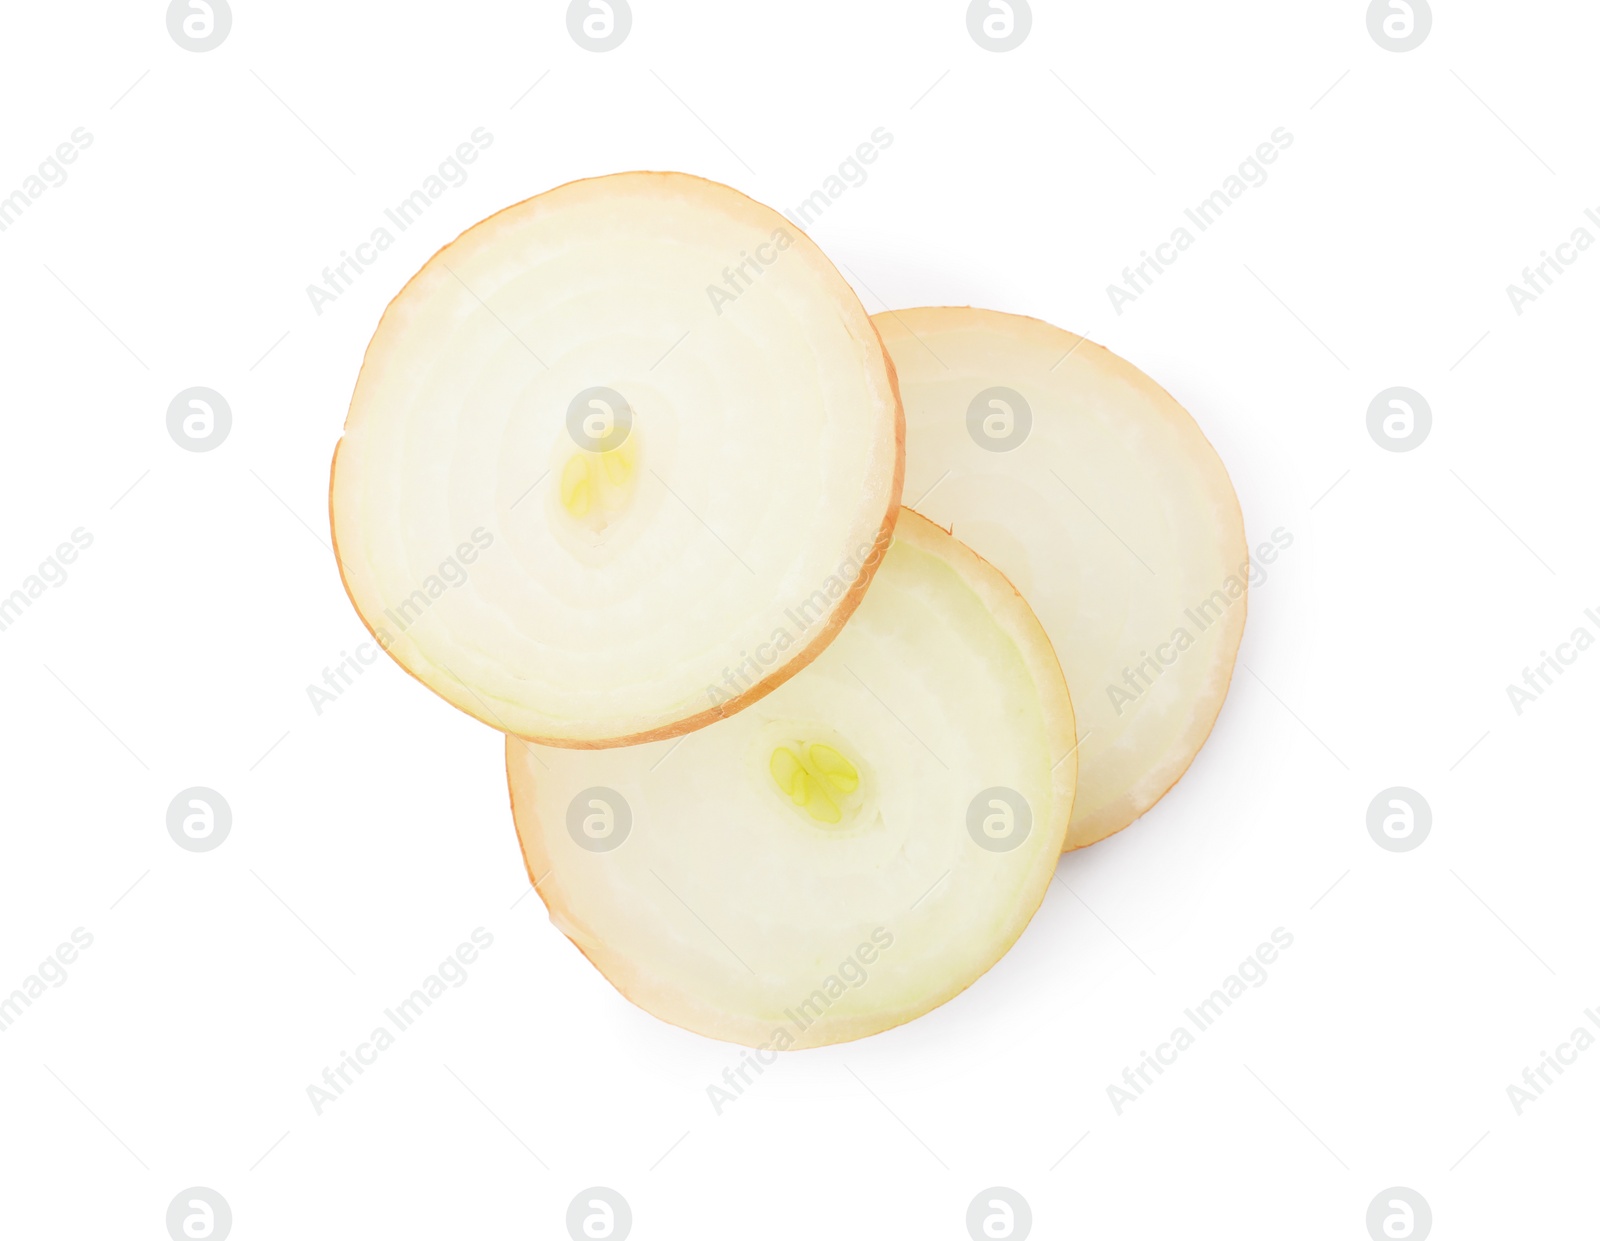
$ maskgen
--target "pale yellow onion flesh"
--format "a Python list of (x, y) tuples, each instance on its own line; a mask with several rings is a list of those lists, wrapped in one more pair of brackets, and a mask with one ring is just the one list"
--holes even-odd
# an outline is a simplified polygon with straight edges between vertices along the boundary
[[(954, 997), (995, 963), (1020, 934), (1043, 898), (1065, 838), (1075, 784), (1074, 723), (1066, 684), (1047, 637), (1026, 604), (999, 573), (946, 532), (908, 510), (863, 605), (818, 659), (781, 688), (737, 715), (676, 740), (607, 751), (555, 750), (508, 737), (508, 772), (517, 829), (531, 876), (555, 923), (627, 998), (660, 1018), (709, 1037), (781, 1050), (858, 1039), (907, 1021)], [(801, 753), (818, 741), (825, 749), (812, 766), (843, 809), (838, 822), (806, 812), (773, 776), (794, 766), (773, 753)], [(974, 799), (994, 787), (1020, 792), (1033, 819), (1025, 836), (1010, 809), (991, 831), (1012, 849), (985, 849), (968, 827)], [(594, 852), (582, 842), (615, 842), (616, 847)], [(993, 812), (980, 798), (980, 820)]]
[[(783, 217), (723, 185), (676, 173), (627, 173), (564, 185), (483, 220), (432, 258), (387, 309), (367, 352), (333, 470), (330, 513), (344, 582), (361, 617), (399, 664), (451, 703), (497, 728), (559, 746), (609, 746), (680, 733), (716, 719), (767, 692), (815, 656), (857, 604), (891, 534), (903, 472), (903, 424), (892, 369), (860, 302), (822, 253)], [(587, 451), (568, 434), (568, 406), (595, 386), (618, 392), (632, 411), (632, 433), (613, 453)]]
[[(1153, 379), (1102, 347), (1035, 319), (973, 308), (941, 307), (888, 311), (873, 318), (897, 367), (907, 418), (907, 499), (918, 511), (946, 526), (1007, 575), (1040, 616), (1066, 672), (1078, 718), (1080, 780), (1068, 848), (1089, 845), (1125, 827), (1155, 804), (1188, 768), (1212, 729), (1228, 689), (1245, 619), (1250, 568), (1240, 506), (1222, 462), (1193, 419)], [(981, 401), (977, 435), (968, 426), (973, 400), (993, 387), (1018, 392), (1031, 413), (1031, 430), (1003, 452), (1023, 423), (1004, 396)]]

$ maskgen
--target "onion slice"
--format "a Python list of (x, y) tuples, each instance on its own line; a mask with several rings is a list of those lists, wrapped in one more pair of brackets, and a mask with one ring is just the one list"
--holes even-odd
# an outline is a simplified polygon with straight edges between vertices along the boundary
[(681, 734), (740, 710), (813, 660), (857, 606), (893, 532), (903, 475), (903, 419), (892, 367), (858, 298), (814, 244), (780, 215), (725, 186), (682, 174), (634, 172), (575, 182), (510, 207), (474, 226), (431, 258), (388, 307), (368, 348), (333, 467), (330, 508), (340, 570), (353, 604), (384, 650), (433, 691), (493, 727), (552, 745), (602, 748)]
[(759, 704), (679, 740), (601, 752), (543, 748), (508, 737), (507, 761), (513, 811), (528, 870), (555, 923), (626, 998), (668, 1022), (716, 1039), (781, 1050), (859, 1039), (910, 1020), (957, 995), (1000, 959), (1038, 909), (1065, 841), (1075, 784), (1075, 724), (1065, 680), (1042, 626), (1004, 577), (950, 534), (908, 510), (861, 609), (813, 664)]
[(1239, 503), (1221, 460), (1190, 415), (1150, 377), (1104, 348), (1035, 319), (980, 309), (945, 307), (890, 311), (874, 317), (899, 373), (908, 424), (907, 495), (918, 510), (946, 526), (1007, 575), (1032, 604), (1054, 644), (1073, 692), (1080, 738), (1080, 784), (1067, 848), (1089, 845), (1125, 827), (1153, 806), (1189, 767), (1213, 727), (1227, 692), (1243, 631), (1251, 570)]

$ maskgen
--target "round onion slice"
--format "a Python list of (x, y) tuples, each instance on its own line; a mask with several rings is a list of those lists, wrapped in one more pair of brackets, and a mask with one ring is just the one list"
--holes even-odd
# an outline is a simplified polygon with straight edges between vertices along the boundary
[(884, 312), (874, 319), (897, 368), (909, 426), (906, 496), (916, 508), (947, 527), (1006, 574), (1032, 605), (1050, 635), (1072, 688), (1080, 739), (1080, 783), (1067, 847), (1089, 845), (1125, 827), (1157, 802), (1187, 769), (1209, 734), (1227, 692), (1245, 621), (1250, 565), (1239, 504), (1223, 464), (1192, 418), (1151, 378), (1104, 348), (1035, 319), (956, 306)]
[(334, 463), (330, 508), (341, 572), (355, 608), (388, 654), (439, 695), (492, 726), (555, 746), (606, 747), (677, 735), (732, 713), (769, 692), (816, 656), (857, 606), (893, 531), (903, 475), (903, 420), (892, 367), (856, 295), (814, 244), (778, 214), (725, 186), (682, 174), (636, 172), (570, 183), (485, 219), (431, 258), (388, 307), (369, 346)]
[(547, 749), (508, 737), (507, 757), (513, 812), (530, 874), (555, 923), (625, 997), (666, 1021), (714, 1038), (782, 1051), (861, 1038), (910, 1020), (957, 995), (994, 964), (1021, 933), (1043, 898), (1064, 842), (1076, 780), (1072, 704), (1050, 641), (1026, 603), (997, 571), (947, 532), (906, 509), (880, 572), (859, 611), (813, 664), (776, 692), (737, 715), (676, 741), (602, 752)]

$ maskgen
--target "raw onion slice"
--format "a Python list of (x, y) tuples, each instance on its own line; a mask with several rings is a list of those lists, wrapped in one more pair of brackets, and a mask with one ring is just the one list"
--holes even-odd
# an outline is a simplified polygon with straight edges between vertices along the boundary
[(553, 745), (599, 748), (676, 735), (730, 714), (767, 693), (817, 655), (856, 607), (893, 531), (903, 473), (903, 420), (891, 365), (858, 298), (814, 244), (778, 214), (725, 186), (682, 174), (638, 172), (574, 182), (506, 209), (470, 229), (432, 258), (387, 308), (368, 349), (333, 468), (331, 516), (342, 575), (356, 609), (391, 657), (441, 696), (494, 727)]
[(555, 923), (625, 997), (664, 1020), (711, 1037), (775, 1050), (823, 1045), (867, 1036), (910, 1020), (955, 996), (991, 967), (1016, 939), (1039, 906), (1063, 845), (1075, 786), (1074, 723), (1065, 680), (1040, 622), (1003, 576), (943, 529), (907, 510), (866, 600), (838, 637), (802, 674), (742, 713), (675, 741), (604, 752), (547, 749), (508, 737), (508, 771), (515, 820), (528, 869)]
[(1050, 634), (1072, 689), (1080, 739), (1080, 783), (1067, 847), (1089, 845), (1127, 826), (1157, 802), (1188, 768), (1212, 729), (1228, 688), (1244, 625), (1250, 569), (1240, 506), (1223, 464), (1192, 418), (1152, 379), (1106, 349), (1035, 319), (973, 308), (945, 307), (884, 312), (874, 319), (897, 367), (908, 421), (907, 500), (998, 566), (1027, 598)]

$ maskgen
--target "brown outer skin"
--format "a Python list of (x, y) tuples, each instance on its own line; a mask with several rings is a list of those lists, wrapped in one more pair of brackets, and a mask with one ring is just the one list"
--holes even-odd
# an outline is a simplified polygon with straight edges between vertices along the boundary
[[(1183, 766), (1169, 783), (1148, 804), (1134, 810), (1132, 814), (1109, 828), (1102, 822), (1094, 822), (1083, 836), (1088, 838), (1073, 839), (1074, 830), (1070, 829), (1064, 853), (1088, 847), (1105, 839), (1129, 826), (1161, 801), (1188, 771), (1213, 732), (1223, 706), (1227, 699), (1248, 614), (1249, 596), (1248, 574), (1245, 576), (1245, 594), (1242, 598), (1232, 656), (1229, 661), (1227, 683), (1200, 735), (1198, 743)], [(890, 310), (879, 313), (898, 322), (900, 314), (914, 311), (919, 315), (948, 313), (957, 316), (970, 315), (1001, 315), (1007, 318), (1026, 320), (1030, 323), (1073, 337), (1092, 349), (1097, 349), (1128, 369), (1170, 401), (1192, 419), (1185, 407), (1160, 384), (1139, 368), (1108, 349), (1088, 339), (1037, 318), (970, 306), (912, 307), (902, 311)], [(1243, 516), (1236, 489), (1232, 487), (1230, 477), (1229, 482), (1235, 511), (1239, 519), (1239, 528), (1243, 531)], [(1216, 456), (1226, 478), (1227, 474), (1226, 465), (1200, 429), (1201, 436)], [(1245, 555), (1249, 555), (1248, 539), (1245, 540)]]
[[(1064, 834), (1069, 829), (1077, 781), (1076, 717), (1059, 659), (1039, 619), (1008, 577), (943, 526), (907, 507), (908, 528), (918, 525), (949, 535), (961, 555), (969, 557), (1020, 602), (1027, 622), (1035, 632), (1034, 653), (1042, 667), (1054, 670), (1054, 681), (1061, 688), (1070, 747), (1052, 770), (1052, 785), (1059, 803), (1050, 829)], [(960, 987), (889, 1025), (849, 1032), (816, 1042), (797, 1041), (789, 1050), (807, 1050), (880, 1034), (921, 1017), (959, 996), (992, 968), (1013, 946), (1039, 908), (1055, 872), (1054, 865), (1041, 867), (1035, 889), (1019, 903), (1027, 909), (1014, 934), (997, 955), (993, 963)], [(536, 874), (535, 849), (529, 846), (541, 836), (537, 830), (524, 831), (518, 820), (516, 780), (513, 774), (512, 749), (519, 738), (508, 734), (506, 740), (507, 791), (512, 817), (529, 880), (556, 925), (556, 909), (539, 886), (555, 869), (548, 854), (538, 850), (538, 860), (543, 866), (543, 879)], [(701, 1037), (719, 1037), (666, 1017), (639, 1000), (605, 970), (573, 937), (566, 936), (576, 949), (626, 999), (659, 1020)], [(724, 1040), (756, 1048), (763, 1044), (729, 1037)], [(524, 816), (532, 820), (531, 807)]]
[[(811, 642), (768, 677), (737, 696), (668, 725), (614, 738), (586, 739), (534, 736), (512, 733), (499, 719), (489, 720), (445, 699), (464, 714), (510, 735), (553, 748), (602, 749), (634, 745), (680, 736), (730, 716), (766, 696), (814, 660), (827, 646), (858, 607), (892, 539), (901, 508), (905, 470), (905, 418), (896, 369), (871, 316), (862, 305), (862, 314), (878, 343), (894, 399), (895, 417), (895, 466), (886, 515), (858, 575)], [(389, 651), (355, 601), (338, 548), (338, 538), (333, 516), (339, 445), (336, 445), (330, 468), (328, 508), (332, 546), (342, 586), (359, 619), (386, 655)], [(435, 252), (406, 283), (386, 307), (379, 325), (423, 271), (470, 230), (551, 192), (606, 177), (578, 178), (509, 206), (481, 220)], [(772, 209), (724, 184), (681, 172), (640, 170), (608, 175), (683, 178), (718, 187), (768, 210)], [(398, 667), (437, 696), (444, 697), (404, 663), (390, 655)], [(377, 336), (376, 328), (363, 356), (351, 403)], [(821, 254), (804, 230), (796, 230)]]

